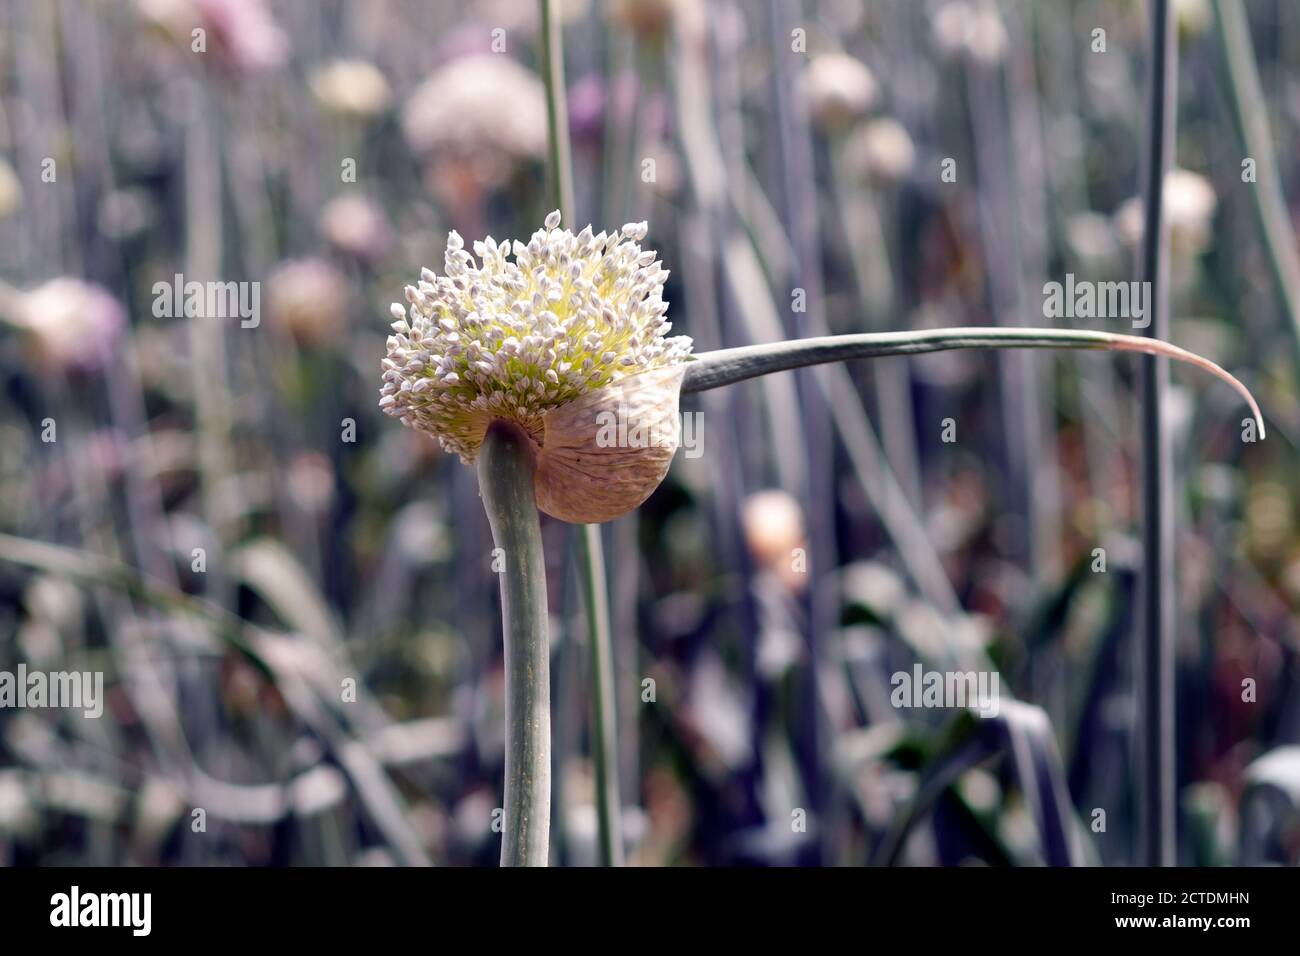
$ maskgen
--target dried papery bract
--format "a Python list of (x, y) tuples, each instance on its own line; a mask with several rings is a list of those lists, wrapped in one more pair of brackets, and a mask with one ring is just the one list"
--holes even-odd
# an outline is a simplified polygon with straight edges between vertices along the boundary
[(645, 372), (622, 380), (551, 411), (544, 417), (544, 441), (537, 461), (536, 492), (538, 507), (545, 513), (572, 523), (603, 523), (627, 513), (643, 503), (664, 479), (680, 441), (679, 396), (685, 366), (677, 365)]

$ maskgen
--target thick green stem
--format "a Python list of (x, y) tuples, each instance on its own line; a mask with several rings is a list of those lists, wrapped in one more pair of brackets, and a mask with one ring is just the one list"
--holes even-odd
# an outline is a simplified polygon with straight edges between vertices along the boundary
[(682, 386), (682, 393), (703, 391), (776, 372), (807, 366), (854, 359), (918, 354), (959, 349), (1075, 349), (1134, 352), (1169, 358), (1199, 367), (1232, 386), (1250, 407), (1262, 439), (1264, 427), (1261, 411), (1250, 392), (1240, 381), (1212, 361), (1159, 339), (1097, 331), (1037, 328), (955, 327), (929, 330), (825, 336), (702, 352), (687, 367)]
[(577, 549), (588, 631), (592, 690), (592, 715), (591, 738), (596, 791), (600, 861), (603, 866), (622, 866), (623, 854), (617, 754), (617, 730), (614, 688), (615, 684), (606, 579), (599, 525), (584, 525), (578, 528)]
[(504, 569), (500, 572), (505, 664), (505, 817), (501, 853), (502, 866), (546, 866), (548, 857), (551, 790), (551, 757), (548, 618), (545, 569), (540, 524), (534, 496), (534, 459), (529, 438), (516, 426), (498, 420), (489, 427), (478, 457), (480, 492)]

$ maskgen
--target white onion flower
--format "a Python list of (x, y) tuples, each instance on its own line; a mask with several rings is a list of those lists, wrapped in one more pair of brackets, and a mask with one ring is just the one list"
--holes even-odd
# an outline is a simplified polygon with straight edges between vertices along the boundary
[[(608, 512), (622, 513), (644, 500), (662, 478), (676, 445), (670, 441), (646, 448), (603, 448), (596, 443), (597, 416), (609, 405), (676, 436), (680, 366), (690, 358), (691, 339), (671, 336), (662, 291), (667, 274), (655, 252), (641, 249), (648, 225), (634, 222), (615, 233), (561, 230), (558, 211), (527, 242), (498, 243), (490, 237), (474, 244), (475, 261), (455, 231), (449, 237), (442, 277), (424, 269), (419, 284), (406, 288), (407, 308), (395, 302), (379, 405), (386, 413), (437, 438), (445, 450), (473, 463), (490, 422), (501, 419), (520, 425), (539, 453), (538, 500), (543, 509), (566, 520), (604, 521)], [(572, 467), (579, 467), (595, 486), (582, 491), (589, 508), (578, 516), (565, 500), (574, 495)], [(621, 491), (604, 506), (601, 495), (617, 486)]]

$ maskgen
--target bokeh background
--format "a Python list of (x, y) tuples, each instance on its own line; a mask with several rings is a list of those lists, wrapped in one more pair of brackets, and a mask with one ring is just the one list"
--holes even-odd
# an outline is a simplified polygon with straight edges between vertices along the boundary
[[(0, 669), (103, 671), (106, 712), (0, 709), (0, 862), (7, 864), (494, 864), (499, 851), (503, 696), (497, 581), (474, 472), (377, 410), (389, 305), (426, 265), (440, 271), (447, 236), (525, 238), (545, 217), (546, 110), (535, 5), (384, 0), (0, 0)], [(618, 768), (628, 860), (636, 865), (1135, 863), (1135, 755), (1139, 465), (1135, 359), (1117, 355), (966, 352), (852, 364), (818, 378), (788, 374), (701, 395), (702, 444), (636, 513), (606, 526), (617, 680)], [(1123, 0), (772, 0), (564, 0), (562, 10), (578, 227), (641, 220), (669, 270), (670, 320), (702, 350), (817, 332), (1065, 323), (1042, 315), (1047, 280), (1136, 278), (1147, 5)], [(1300, 855), (1298, 642), (1296, 209), (1273, 200), (1300, 196), (1300, 6), (1281, 0), (1222, 4), (1246, 17), (1251, 91), (1232, 81), (1213, 3), (1180, 1), (1177, 137), (1165, 208), (1171, 225), (1171, 338), (1240, 374), (1266, 409), (1268, 441), (1243, 442), (1239, 399), (1208, 376), (1175, 370), (1169, 417), (1175, 448), (1178, 848), (1180, 863), (1296, 863)], [(554, 863), (596, 859), (589, 667), (569, 526), (545, 520), (553, 619)], [(997, 720), (890, 706), (890, 675), (915, 665), (998, 673), (1004, 701)], [(159, 317), (153, 284), (185, 280), (259, 283), (261, 319)], [(1272, 129), (1273, 192), (1243, 178), (1242, 118)], [(1075, 321), (1124, 333), (1126, 320)]]

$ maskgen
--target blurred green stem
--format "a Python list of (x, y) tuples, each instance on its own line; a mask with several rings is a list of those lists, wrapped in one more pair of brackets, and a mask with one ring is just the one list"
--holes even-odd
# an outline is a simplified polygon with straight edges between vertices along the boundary
[(549, 180), (551, 200), (561, 212), (564, 221), (572, 228), (574, 207), (572, 171), (565, 82), (562, 26), (559, 22), (557, 4), (547, 0), (540, 0), (541, 10), (544, 77), (547, 94), (547, 111), (549, 150)]
[(596, 788), (596, 803), (599, 827), (599, 859), (603, 866), (622, 866), (623, 855), (617, 755), (617, 729), (614, 693), (614, 675), (606, 580), (600, 526), (584, 525), (578, 529), (577, 548), (589, 641), (592, 694), (592, 717), (591, 740)]
[(549, 849), (551, 766), (548, 615), (544, 555), (533, 481), (534, 463), (530, 441), (516, 425), (496, 420), (488, 429), (477, 461), (480, 490), (495, 544), (505, 564), (500, 574), (505, 664), (506, 728), (504, 829), (500, 860), (503, 866), (546, 866)]
[[(185, 323), (192, 365), (201, 498), (205, 519), (219, 542), (238, 539), (239, 528), (229, 524), (234, 518), (223, 504), (220, 490), (235, 479), (229, 466), (233, 458), (229, 442), (232, 423), (231, 390), (226, 379), (225, 323), (216, 321), (189, 321)], [(183, 84), (188, 99), (184, 155), (185, 177), (185, 274), (188, 279), (211, 280), (220, 274), (223, 240), (220, 130), (221, 112), (199, 77), (191, 76)], [(209, 592), (222, 602), (228, 597), (218, 561), (208, 579)]]
[[(1174, 478), (1171, 437), (1164, 420), (1169, 384), (1169, 365), (1150, 352), (1141, 363), (1142, 509), (1143, 560), (1140, 591), (1142, 603), (1140, 713), (1139, 859), (1146, 866), (1176, 866), (1175, 646)], [(1175, 146), (1177, 36), (1170, 0), (1154, 0), (1151, 6), (1144, 156), (1142, 171), (1144, 218), (1141, 252), (1141, 278), (1151, 290), (1147, 334), (1154, 343), (1169, 336), (1167, 226), (1164, 216), (1164, 183)]]
[(1215, 0), (1214, 7), (1227, 81), (1226, 86), (1244, 158), (1254, 159), (1256, 180), (1248, 190), (1275, 284), (1291, 328), (1291, 338), (1296, 357), (1300, 363), (1300, 258), (1275, 157), (1275, 151), (1265, 108), (1265, 99), (1252, 46), (1247, 16), (1240, 0)]

